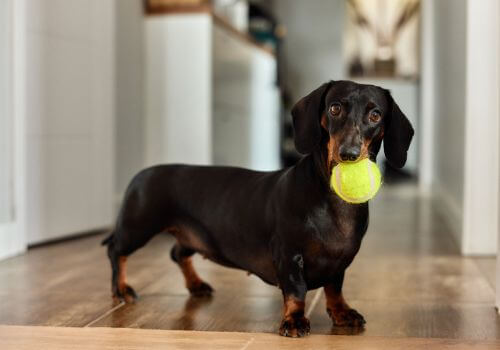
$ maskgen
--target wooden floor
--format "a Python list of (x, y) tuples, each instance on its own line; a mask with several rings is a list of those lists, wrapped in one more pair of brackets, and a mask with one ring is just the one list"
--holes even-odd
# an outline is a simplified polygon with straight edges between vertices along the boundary
[(349, 349), (364, 350), (382, 349), (387, 350), (415, 349), (436, 350), (487, 350), (500, 349), (500, 341), (494, 340), (487, 341), (427, 338), (374, 337), (368, 336), (363, 337), (312, 335), (308, 337), (299, 339), (286, 338), (266, 333), (217, 332), (195, 331), (174, 331), (93, 327), (87, 328), (38, 327), (30, 326), (0, 326), (0, 344), (3, 350), (38, 350), (42, 349), (61, 350), (76, 348), (80, 350), (111, 349), (119, 350), (164, 349), (238, 350), (286, 349), (291, 350), (313, 349), (318, 350), (345, 350)]
[[(170, 260), (168, 252), (174, 240), (167, 236), (159, 236), (129, 259), (129, 281), (141, 297), (134, 305), (114, 304), (111, 299), (109, 282), (110, 271), (104, 248), (99, 245), (102, 235), (33, 249), (26, 254), (0, 262), (0, 325), (66, 326), (71, 327), (121, 327), (149, 329), (248, 332), (276, 333), (281, 315), (281, 296), (280, 291), (241, 271), (224, 268), (196, 256), (195, 263), (201, 276), (217, 290), (212, 299), (191, 299), (183, 285), (182, 275)], [(364, 315), (367, 322), (366, 328), (358, 334), (369, 339), (376, 337), (405, 337), (474, 340), (494, 340), (500, 338), (500, 321), (494, 308), (494, 259), (477, 259), (461, 257), (450, 232), (434, 203), (417, 197), (414, 187), (405, 186), (396, 188), (386, 187), (371, 205), (371, 225), (359, 253), (346, 275), (345, 296), (349, 303)], [(323, 292), (318, 290), (309, 293), (306, 309), (311, 319), (312, 334), (351, 334), (349, 329), (333, 328), (325, 310)], [(109, 338), (111, 330), (103, 328), (102, 332)], [(10, 332), (1, 327), (3, 334)]]

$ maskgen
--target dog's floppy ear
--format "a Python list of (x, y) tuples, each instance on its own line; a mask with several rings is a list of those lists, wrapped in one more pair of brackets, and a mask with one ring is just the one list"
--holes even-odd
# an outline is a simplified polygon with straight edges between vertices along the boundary
[(292, 109), (291, 113), (292, 115), (294, 131), (294, 141), (297, 151), (302, 154), (310, 154), (317, 146), (321, 139), (321, 128), (320, 123), (321, 113), (325, 107), (324, 104), (324, 98), (326, 93), (334, 81), (327, 82), (297, 102)]
[(389, 106), (390, 115), (386, 123), (384, 134), (384, 152), (388, 161), (393, 167), (402, 168), (406, 162), (407, 158), (407, 152), (414, 134), (413, 128), (407, 117), (402, 112), (397, 104), (388, 91), (387, 95)]

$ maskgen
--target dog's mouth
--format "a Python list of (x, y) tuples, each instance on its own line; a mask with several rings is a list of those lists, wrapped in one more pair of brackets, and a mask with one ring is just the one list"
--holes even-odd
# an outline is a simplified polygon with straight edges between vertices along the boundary
[(366, 140), (362, 142), (359, 148), (359, 155), (355, 158), (348, 159), (343, 160), (341, 154), (340, 150), (344, 144), (342, 141), (337, 140), (335, 136), (330, 135), (328, 142), (326, 146), (326, 164), (327, 176), (331, 177), (334, 167), (340, 163), (355, 163), (371, 157), (369, 149), (370, 141)]
[(337, 165), (340, 163), (356, 163), (368, 158), (371, 158), (367, 155), (354, 159), (356, 160), (340, 160), (340, 157), (336, 157), (332, 158), (332, 159), (329, 165), (330, 165), (329, 169), (331, 170), (332, 169)]
[(338, 153), (337, 152), (330, 155), (329, 156), (326, 163), (327, 167), (327, 173), (329, 177), (331, 177), (333, 172), (334, 167), (340, 163), (356, 163), (368, 158), (369, 159), (371, 159), (369, 152), (364, 153), (354, 160), (341, 160), (341, 159)]

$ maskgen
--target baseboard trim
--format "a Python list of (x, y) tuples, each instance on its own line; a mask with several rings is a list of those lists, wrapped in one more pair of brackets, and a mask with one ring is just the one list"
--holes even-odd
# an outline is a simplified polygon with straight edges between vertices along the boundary
[(113, 229), (110, 227), (104, 227), (95, 229), (70, 234), (60, 238), (51, 239), (44, 241), (31, 244), (28, 245), (28, 249), (40, 248), (45, 246), (57, 244), (79, 239), (91, 237), (91, 236), (100, 235), (110, 231)]

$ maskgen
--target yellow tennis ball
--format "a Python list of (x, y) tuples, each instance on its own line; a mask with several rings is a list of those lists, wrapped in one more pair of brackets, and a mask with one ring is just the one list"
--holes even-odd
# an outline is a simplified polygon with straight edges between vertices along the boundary
[(337, 195), (346, 202), (358, 204), (366, 202), (374, 197), (378, 191), (381, 185), (381, 174), (379, 169), (375, 163), (366, 158), (357, 162), (353, 162), (339, 163), (333, 168), (331, 178), (330, 185)]

